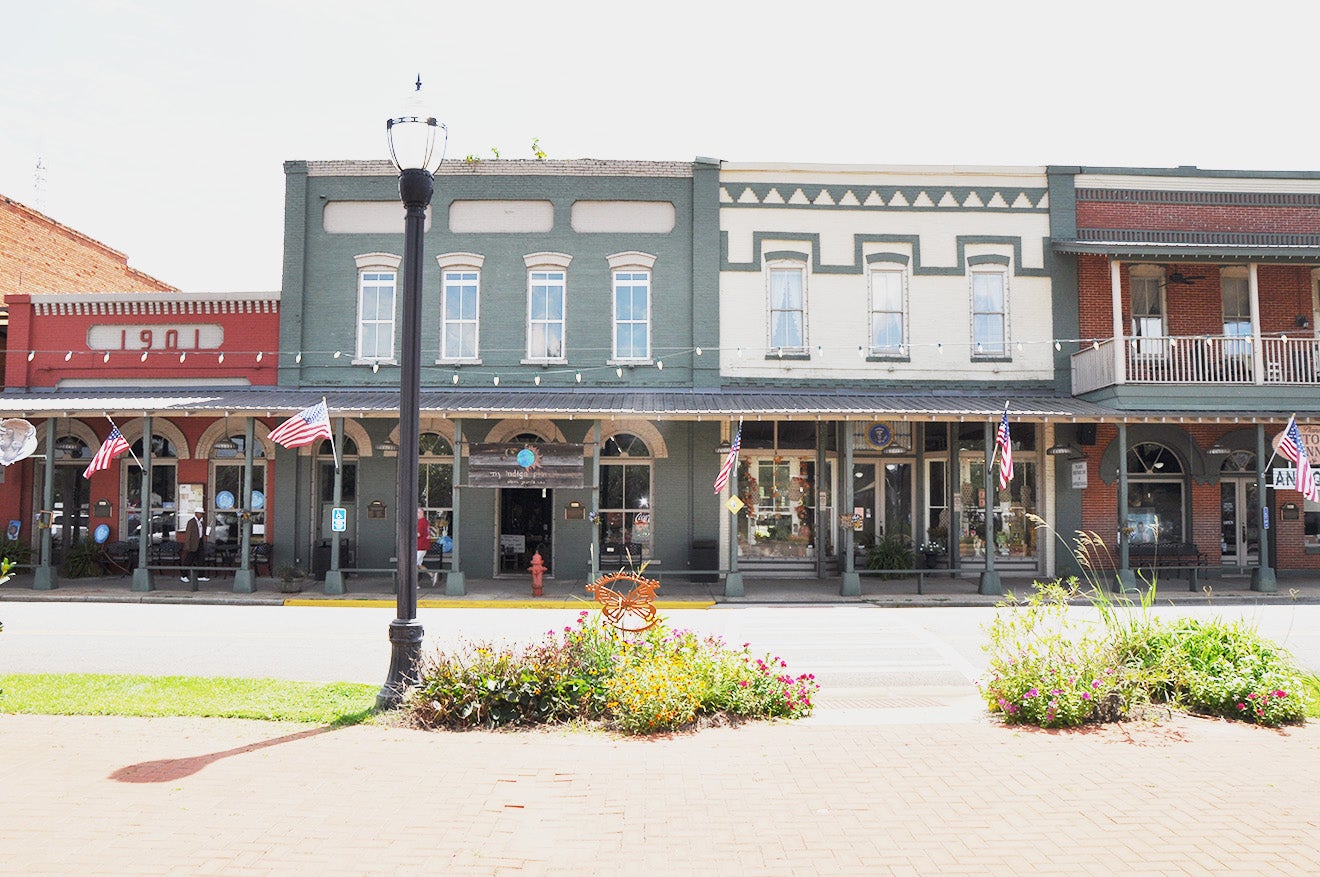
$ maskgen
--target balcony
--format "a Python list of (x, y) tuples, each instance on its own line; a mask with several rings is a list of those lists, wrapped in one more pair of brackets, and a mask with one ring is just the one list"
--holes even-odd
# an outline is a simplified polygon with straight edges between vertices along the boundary
[[(1320, 338), (1271, 337), (1260, 339), (1237, 336), (1164, 336), (1100, 340), (1071, 356), (1072, 393), (1080, 395), (1119, 384), (1294, 385), (1320, 385)], [(1122, 343), (1122, 352), (1116, 355), (1116, 343)], [(1260, 349), (1259, 370), (1256, 355), (1257, 345)]]

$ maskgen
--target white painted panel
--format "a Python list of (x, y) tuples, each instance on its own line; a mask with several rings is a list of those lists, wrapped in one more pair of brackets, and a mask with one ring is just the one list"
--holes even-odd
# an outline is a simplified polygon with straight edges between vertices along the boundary
[(492, 200), (464, 200), (452, 202), (449, 213), (449, 228), (452, 233), (524, 233), (547, 232), (553, 230), (554, 218), (553, 206), (550, 201)]
[(673, 203), (664, 201), (576, 201), (571, 208), (571, 223), (573, 230), (582, 233), (670, 233), (675, 226), (676, 212)]
[[(331, 201), (326, 203), (323, 212), (323, 228), (326, 233), (371, 234), (403, 234), (405, 214), (401, 201)], [(426, 215), (425, 228), (429, 231), (431, 223), (431, 212), (429, 206)]]

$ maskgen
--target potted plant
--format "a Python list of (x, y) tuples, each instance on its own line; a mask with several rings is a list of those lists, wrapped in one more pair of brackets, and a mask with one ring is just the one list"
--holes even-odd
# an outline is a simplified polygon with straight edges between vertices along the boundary
[(276, 576), (279, 581), (279, 590), (283, 593), (300, 593), (307, 578), (305, 571), (295, 565), (284, 564), (276, 572)]

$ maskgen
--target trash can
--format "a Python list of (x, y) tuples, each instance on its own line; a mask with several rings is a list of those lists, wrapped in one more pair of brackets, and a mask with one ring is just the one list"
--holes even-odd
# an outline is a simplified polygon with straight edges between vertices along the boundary
[(312, 553), (311, 574), (314, 579), (324, 581), (326, 572), (330, 569), (331, 551), (331, 539), (322, 539), (315, 545)]
[(689, 569), (700, 571), (692, 576), (692, 580), (698, 582), (718, 582), (718, 574), (714, 571), (719, 569), (719, 549), (717, 540), (693, 540), (691, 546)]

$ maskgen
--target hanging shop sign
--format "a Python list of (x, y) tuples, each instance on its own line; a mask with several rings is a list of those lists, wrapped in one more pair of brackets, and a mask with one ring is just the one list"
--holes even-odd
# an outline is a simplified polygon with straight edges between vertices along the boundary
[(36, 431), (32, 424), (24, 419), (12, 418), (0, 421), (0, 466), (8, 466), (30, 456), (37, 448), (37, 438)]
[(475, 443), (471, 447), (465, 470), (466, 478), (465, 487), (564, 487), (583, 488), (584, 464), (584, 445), (568, 443)]

